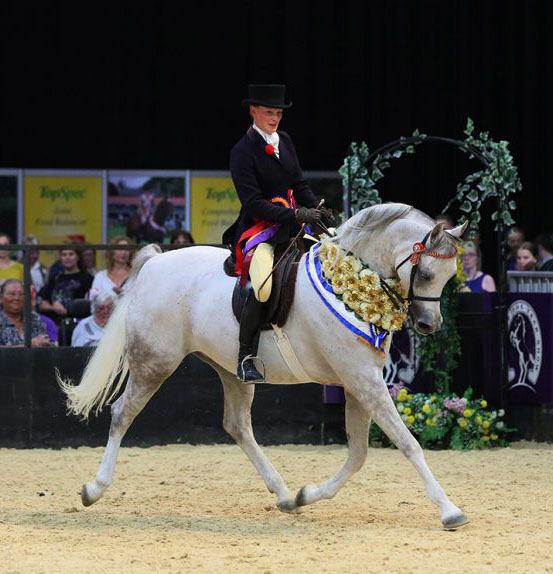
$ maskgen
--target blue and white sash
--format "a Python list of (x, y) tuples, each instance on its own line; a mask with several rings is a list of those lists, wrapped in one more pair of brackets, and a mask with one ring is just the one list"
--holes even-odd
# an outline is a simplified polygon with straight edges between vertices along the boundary
[(321, 264), (318, 254), (320, 243), (316, 243), (307, 254), (306, 259), (306, 268), (307, 274), (313, 287), (323, 302), (336, 318), (362, 342), (372, 347), (379, 354), (384, 357), (386, 351), (385, 346), (389, 331), (382, 328), (358, 319), (354, 312), (350, 311), (342, 301), (335, 295), (331, 285), (327, 282), (322, 273)]

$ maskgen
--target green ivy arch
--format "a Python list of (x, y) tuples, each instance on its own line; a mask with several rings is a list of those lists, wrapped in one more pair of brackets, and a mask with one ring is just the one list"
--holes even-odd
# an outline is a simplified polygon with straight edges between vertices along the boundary
[[(348, 194), (349, 202), (348, 217), (362, 209), (382, 202), (376, 183), (384, 177), (384, 171), (391, 166), (391, 161), (399, 158), (404, 154), (415, 154), (415, 147), (425, 142), (437, 142), (452, 145), (480, 163), (482, 168), (468, 175), (457, 187), (457, 192), (443, 209), (444, 214), (457, 203), (462, 214), (459, 223), (469, 220), (469, 237), (474, 237), (482, 220), (481, 211), (483, 203), (495, 197), (497, 206), (491, 217), (498, 237), (499, 308), (500, 320), (501, 354), (500, 358), (503, 381), (507, 381), (507, 369), (505, 348), (506, 330), (506, 273), (505, 264), (506, 242), (506, 229), (515, 223), (512, 213), (517, 207), (513, 197), (522, 187), (507, 141), (494, 141), (486, 131), (475, 135), (473, 121), (468, 117), (464, 133), (466, 137), (462, 140), (424, 134), (417, 130), (409, 137), (402, 137), (385, 145), (370, 153), (366, 143), (351, 143), (349, 153), (339, 171)], [(455, 308), (456, 286), (448, 285), (444, 293), (442, 308), (444, 319), (442, 329), (436, 336), (420, 339), (419, 354), (424, 370), (435, 374), (437, 387), (438, 392), (448, 392), (451, 379), (451, 373), (457, 365), (457, 357), (460, 353), (460, 337), (456, 327)], [(441, 355), (441, 365), (436, 363)]]

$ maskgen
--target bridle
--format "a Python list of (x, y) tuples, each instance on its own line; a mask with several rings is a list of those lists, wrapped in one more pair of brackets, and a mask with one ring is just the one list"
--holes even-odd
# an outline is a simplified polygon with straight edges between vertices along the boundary
[(404, 297), (394, 289), (380, 276), (380, 280), (382, 288), (396, 309), (406, 308), (414, 301), (440, 301), (440, 297), (425, 297), (414, 294), (414, 281), (421, 257), (424, 255), (442, 259), (449, 259), (457, 256), (457, 250), (450, 253), (442, 253), (428, 250), (425, 245), (432, 231), (429, 231), (421, 242), (415, 243), (412, 248), (412, 252), (395, 268), (397, 272), (407, 261), (411, 261), (412, 267), (410, 277), (409, 289), (407, 298)]

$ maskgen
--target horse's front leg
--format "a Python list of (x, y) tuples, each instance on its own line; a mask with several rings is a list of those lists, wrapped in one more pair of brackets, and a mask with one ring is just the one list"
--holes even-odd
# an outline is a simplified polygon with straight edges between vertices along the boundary
[(421, 476), (429, 497), (441, 509), (441, 521), (444, 527), (449, 529), (464, 525), (468, 520), (462, 511), (450, 501), (445, 492), (433, 475), (426, 462), (422, 449), (417, 441), (406, 427), (397, 410), (381, 376), (369, 386), (358, 390), (357, 397), (371, 415), (373, 419), (396, 446), (410, 460)]
[(296, 505), (302, 506), (325, 499), (333, 498), (339, 490), (355, 472), (361, 469), (366, 459), (368, 450), (368, 432), (370, 420), (366, 410), (355, 397), (346, 391), (345, 419), (348, 444), (348, 456), (342, 468), (334, 475), (319, 485), (307, 485), (301, 488), (296, 497)]
[(224, 416), (223, 425), (225, 429), (242, 449), (254, 465), (270, 492), (275, 493), (277, 497), (277, 507), (284, 512), (294, 512), (296, 508), (295, 500), (286, 486), (282, 478), (262, 451), (255, 439), (251, 423), (251, 407), (254, 395), (254, 386), (241, 383), (236, 376), (210, 362), (216, 369), (224, 386)]

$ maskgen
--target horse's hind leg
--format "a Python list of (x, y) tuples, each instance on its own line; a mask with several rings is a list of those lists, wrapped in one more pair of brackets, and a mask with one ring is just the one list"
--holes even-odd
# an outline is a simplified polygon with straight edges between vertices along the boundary
[(251, 423), (251, 407), (254, 395), (254, 387), (250, 385), (245, 385), (239, 381), (235, 375), (210, 362), (220, 376), (224, 389), (224, 413), (223, 426), (245, 453), (257, 470), (270, 492), (275, 493), (277, 497), (277, 507), (283, 512), (292, 512), (297, 508), (294, 499), (284, 482), (282, 478), (262, 451), (255, 439)]
[(361, 469), (366, 459), (368, 451), (368, 432), (370, 420), (366, 411), (356, 398), (346, 391), (345, 419), (348, 442), (348, 458), (338, 473), (319, 485), (307, 485), (301, 488), (296, 497), (296, 505), (302, 506), (326, 499), (333, 498), (342, 486), (353, 474)]
[(101, 464), (94, 480), (86, 483), (82, 488), (81, 499), (84, 506), (89, 506), (98, 500), (112, 483), (114, 471), (121, 442), (126, 432), (135, 418), (141, 411), (162, 383), (164, 379), (146, 382), (141, 378), (137, 378), (131, 374), (122, 395), (114, 402), (111, 408), (112, 416), (108, 442), (104, 452)]
[(422, 449), (417, 441), (409, 431), (400, 416), (386, 388), (384, 381), (382, 380), (378, 390), (366, 402), (372, 406), (372, 415), (375, 421), (390, 439), (404, 454), (411, 462), (422, 477), (428, 496), (441, 509), (441, 521), (444, 527), (449, 529), (461, 526), (469, 521), (461, 510), (450, 501), (445, 492), (434, 477), (427, 464)]

